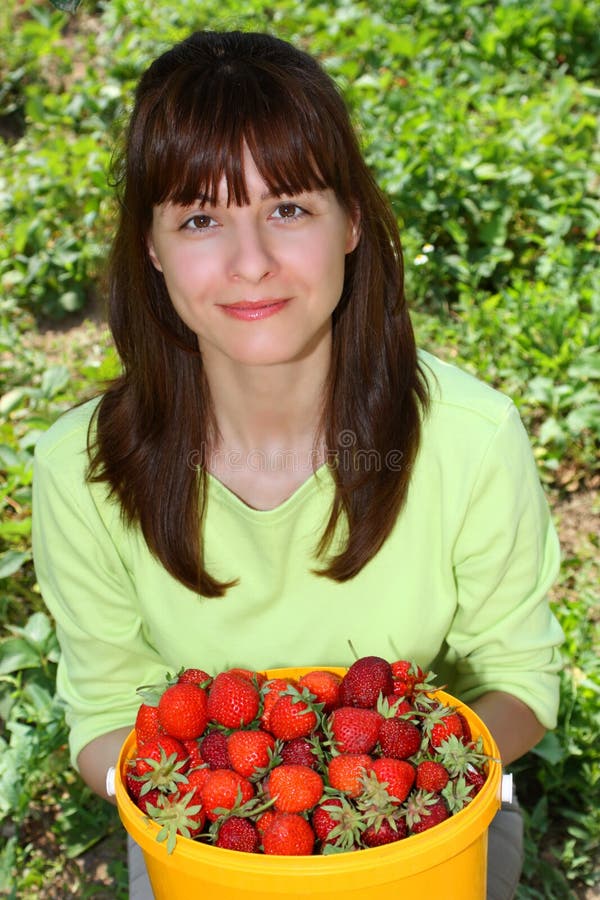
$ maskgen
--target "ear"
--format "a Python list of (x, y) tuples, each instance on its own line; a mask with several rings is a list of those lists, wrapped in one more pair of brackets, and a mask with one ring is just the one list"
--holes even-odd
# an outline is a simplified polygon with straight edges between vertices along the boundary
[(353, 252), (359, 242), (361, 234), (361, 218), (360, 211), (358, 204), (354, 204), (349, 214), (348, 223), (348, 228), (346, 244), (346, 254)]
[(149, 233), (146, 240), (146, 244), (148, 252), (149, 257), (153, 265), (157, 270), (157, 271), (162, 272), (162, 267), (156, 252), (153, 239), (151, 233)]

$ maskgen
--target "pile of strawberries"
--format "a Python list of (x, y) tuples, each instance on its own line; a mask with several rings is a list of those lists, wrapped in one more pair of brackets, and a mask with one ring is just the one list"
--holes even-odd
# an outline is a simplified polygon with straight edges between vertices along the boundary
[(230, 669), (212, 677), (200, 669), (186, 669), (150, 693), (145, 689), (135, 724), (137, 749), (126, 770), (127, 791), (137, 806), (161, 826), (158, 835), (172, 853), (178, 834), (231, 850), (280, 855), (299, 855), (353, 851), (401, 840), (435, 826), (466, 806), (485, 783), (488, 758), (479, 738), (473, 742), (468, 722), (459, 711), (439, 700), (430, 676), (408, 661), (389, 662), (375, 655), (359, 658), (343, 676), (317, 669), (297, 678), (271, 678), (245, 669)]

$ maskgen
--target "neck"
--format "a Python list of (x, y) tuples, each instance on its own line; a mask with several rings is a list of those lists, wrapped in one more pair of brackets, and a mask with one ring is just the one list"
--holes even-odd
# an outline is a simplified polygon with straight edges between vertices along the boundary
[(313, 359), (310, 366), (291, 363), (262, 367), (237, 367), (213, 365), (206, 368), (207, 381), (211, 395), (217, 434), (212, 453), (259, 454), (266, 458), (276, 455), (280, 459), (297, 454), (309, 456), (320, 443), (319, 431), (327, 372), (327, 366), (318, 366)]

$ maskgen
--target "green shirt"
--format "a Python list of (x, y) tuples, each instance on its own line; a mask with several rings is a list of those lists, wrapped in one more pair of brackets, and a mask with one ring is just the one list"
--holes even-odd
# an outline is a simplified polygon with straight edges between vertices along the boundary
[[(562, 632), (545, 599), (559, 567), (559, 548), (526, 434), (512, 401), (467, 374), (423, 353), (432, 393), (432, 407), (424, 422), (422, 444), (412, 475), (407, 502), (394, 529), (376, 556), (352, 580), (341, 584), (314, 574), (314, 551), (329, 514), (334, 487), (328, 467), (323, 466), (280, 506), (264, 512), (250, 508), (215, 479), (210, 477), (204, 548), (209, 572), (221, 579), (240, 579), (224, 598), (205, 598), (179, 584), (150, 553), (139, 529), (123, 526), (117, 503), (107, 501), (105, 484), (86, 484), (86, 433), (96, 400), (66, 413), (38, 442), (35, 461), (33, 534), (36, 571), (45, 601), (55, 619), (61, 650), (57, 690), (66, 703), (73, 761), (90, 740), (110, 730), (132, 724), (140, 701), (134, 690), (184, 666), (196, 666), (213, 673), (230, 666), (265, 668), (302, 665), (349, 665), (353, 660), (349, 640), (359, 654), (410, 659), (438, 673), (438, 682), (468, 703), (491, 688), (509, 692), (527, 703), (546, 727), (555, 726)], [(373, 454), (364, 465), (383, 464)], [(382, 462), (397, 466), (398, 458)]]

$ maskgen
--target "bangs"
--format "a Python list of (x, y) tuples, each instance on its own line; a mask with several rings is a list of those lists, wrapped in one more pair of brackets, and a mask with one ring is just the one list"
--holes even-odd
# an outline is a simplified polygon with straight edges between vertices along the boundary
[[(264, 181), (273, 195), (296, 194), (311, 190), (333, 189), (343, 205), (350, 206), (350, 174), (345, 164), (348, 135), (335, 134), (334, 118), (314, 108), (305, 81), (296, 83), (292, 72), (283, 73), (264, 62), (237, 60), (225, 63), (207, 73), (191, 67), (176, 73), (163, 85), (145, 121), (144, 135), (140, 135), (143, 176), (137, 187), (152, 206), (167, 202), (188, 205), (199, 200), (215, 206), (224, 179), (227, 189), (227, 205), (245, 205), (250, 202), (242, 166), (246, 145)], [(334, 90), (332, 100), (341, 103)]]

